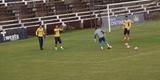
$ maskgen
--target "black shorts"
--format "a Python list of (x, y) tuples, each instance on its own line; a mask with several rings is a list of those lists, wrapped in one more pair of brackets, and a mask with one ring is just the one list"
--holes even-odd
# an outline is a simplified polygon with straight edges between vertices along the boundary
[(129, 30), (126, 28), (124, 28), (124, 35), (129, 35), (130, 34), (130, 30)]
[(106, 41), (104, 37), (100, 38), (99, 39), (99, 43), (105, 42)]
[(62, 43), (62, 42), (60, 37), (55, 37), (55, 44)]

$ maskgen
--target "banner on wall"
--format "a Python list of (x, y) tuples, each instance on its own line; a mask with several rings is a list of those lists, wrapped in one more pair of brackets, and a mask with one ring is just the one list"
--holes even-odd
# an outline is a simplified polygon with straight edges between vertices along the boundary
[(25, 39), (27, 38), (27, 30), (24, 28), (20, 28), (18, 29), (14, 29), (3, 31), (0, 32), (0, 42), (14, 41), (16, 40)]
[[(142, 23), (144, 20), (144, 14), (134, 14), (132, 15), (127, 15), (129, 19), (129, 21), (130, 19), (132, 23)], [(125, 18), (125, 16), (119, 16), (115, 17), (110, 17), (110, 25), (112, 26), (121, 25), (122, 27), (123, 23), (123, 22)], [(107, 27), (108, 29), (108, 17), (103, 17), (102, 20), (102, 27)]]

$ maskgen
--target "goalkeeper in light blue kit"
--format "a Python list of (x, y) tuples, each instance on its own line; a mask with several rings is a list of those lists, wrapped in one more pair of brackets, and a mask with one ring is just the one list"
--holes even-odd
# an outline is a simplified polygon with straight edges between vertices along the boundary
[(104, 42), (108, 49), (111, 49), (113, 47), (110, 45), (109, 44), (105, 38), (105, 34), (107, 34), (99, 27), (95, 29), (97, 30), (94, 32), (94, 41), (96, 42), (97, 41), (96, 38), (97, 36), (99, 40), (100, 49), (103, 50), (104, 49), (103, 46), (102, 42)]

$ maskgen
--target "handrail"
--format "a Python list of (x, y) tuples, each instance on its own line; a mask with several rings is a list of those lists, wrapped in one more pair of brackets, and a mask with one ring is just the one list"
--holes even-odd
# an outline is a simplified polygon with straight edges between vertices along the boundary
[(0, 21), (0, 24), (3, 23), (11, 22), (18, 21), (16, 18), (15, 20), (11, 20), (5, 21)]
[(14, 23), (14, 24), (2, 25), (1, 24), (0, 26), (2, 26), (3, 29), (4, 26), (8, 26), (17, 25), (22, 25), (18, 23)]
[(137, 0), (139, 1), (135, 1), (125, 2), (121, 3), (109, 4), (110, 6), (113, 5), (117, 5), (126, 4), (133, 3), (137, 3), (147, 1), (152, 1), (150, 0)]
[(42, 22), (40, 21), (33, 21), (31, 22), (25, 22), (22, 24), (29, 24), (38, 22)]
[(42, 20), (45, 22), (49, 21), (60, 20), (58, 19), (50, 19), (46, 20)]
[(9, 30), (13, 29), (24, 28), (22, 27), (14, 27), (12, 28), (7, 28), (2, 30), (6, 31), (4, 30)]
[(137, 1), (132, 1), (128, 2), (116, 3), (112, 4), (100, 5), (95, 5), (98, 6), (105, 6), (109, 5), (110, 6), (119, 5), (132, 3), (137, 3), (147, 1), (152, 1), (150, 0), (139, 0)]

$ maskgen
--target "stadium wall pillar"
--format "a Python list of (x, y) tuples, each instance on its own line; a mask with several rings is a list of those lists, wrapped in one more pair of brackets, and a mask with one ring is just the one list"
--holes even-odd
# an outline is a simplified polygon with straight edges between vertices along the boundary
[(81, 20), (80, 28), (84, 28), (84, 20)]
[[(0, 34), (0, 43), (3, 42), (3, 34)], [(1, 30), (0, 33), (2, 32)]]

